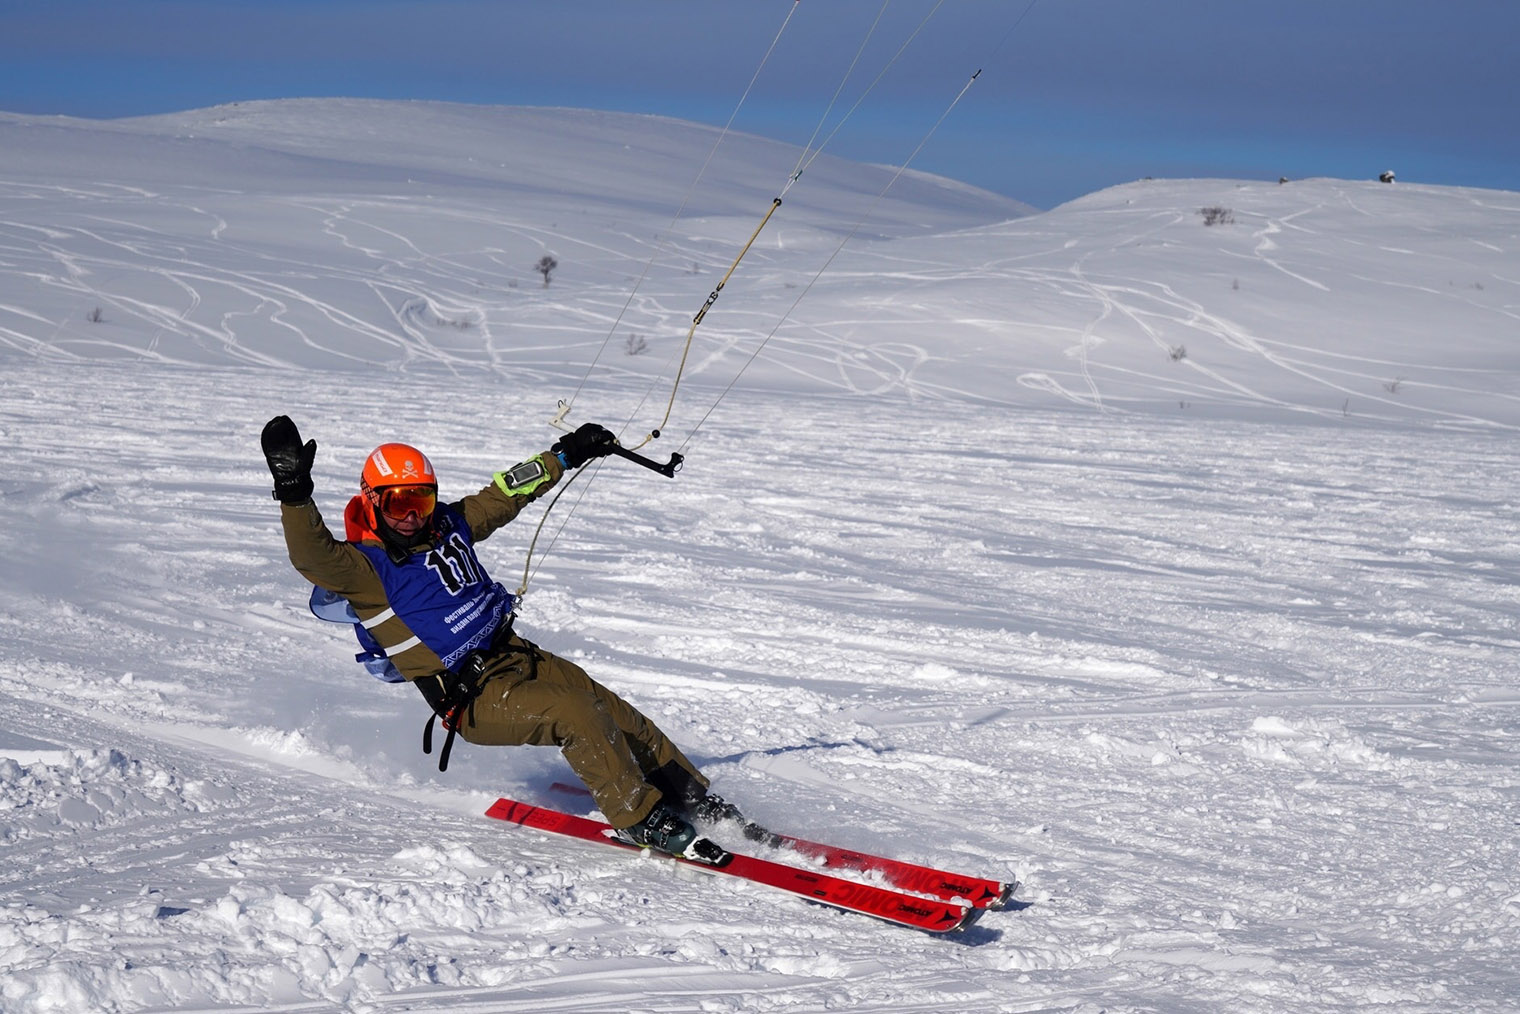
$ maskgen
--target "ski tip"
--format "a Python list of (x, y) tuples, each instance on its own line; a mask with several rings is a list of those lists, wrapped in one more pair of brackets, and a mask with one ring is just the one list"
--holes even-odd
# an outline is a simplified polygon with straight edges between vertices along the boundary
[(996, 911), (1006, 909), (1012, 901), (1014, 894), (1021, 885), (1017, 880), (1005, 883), (994, 899), (986, 905), (987, 909)]
[(964, 913), (956, 923), (948, 928), (945, 932), (956, 933), (963, 932), (978, 922), (987, 909), (975, 907), (966, 908)]

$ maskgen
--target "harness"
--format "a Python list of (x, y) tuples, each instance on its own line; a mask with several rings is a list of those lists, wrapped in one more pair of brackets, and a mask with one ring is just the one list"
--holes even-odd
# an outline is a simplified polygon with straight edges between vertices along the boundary
[(487, 680), (487, 671), (495, 660), (515, 655), (522, 655), (527, 660), (527, 674), (524, 681), (537, 679), (539, 662), (544, 658), (537, 646), (525, 640), (518, 645), (509, 643), (515, 614), (511, 615), (489, 647), (468, 654), (458, 672), (446, 671), (417, 679), (415, 683), (433, 710), (423, 730), (423, 753), (431, 755), (435, 720), (440, 720), (446, 732), (439, 756), (439, 771), (446, 771), (451, 751), (460, 726), (467, 714), (473, 724), (473, 704), (484, 691)]

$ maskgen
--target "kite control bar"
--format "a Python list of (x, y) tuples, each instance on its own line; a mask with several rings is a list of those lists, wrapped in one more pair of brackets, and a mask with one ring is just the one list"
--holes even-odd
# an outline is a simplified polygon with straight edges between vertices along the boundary
[(684, 461), (684, 457), (678, 453), (672, 453), (669, 462), (663, 464), (619, 445), (614, 444), (611, 449), (612, 454), (624, 458), (669, 478), (674, 478)]
[[(684, 462), (684, 456), (678, 453), (672, 453), (668, 462), (663, 464), (614, 443), (608, 453), (624, 458), (669, 478), (673, 478)], [(550, 421), (550, 425), (566, 433), (570, 432), (571, 428), (565, 419), (571, 407), (566, 401), (561, 400), (555, 415)], [(654, 429), (638, 446), (660, 436), (660, 430)]]

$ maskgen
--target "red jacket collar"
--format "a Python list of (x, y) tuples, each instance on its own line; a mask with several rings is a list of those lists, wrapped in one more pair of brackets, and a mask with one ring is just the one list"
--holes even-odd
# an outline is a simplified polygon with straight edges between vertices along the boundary
[(344, 511), (345, 532), (346, 542), (371, 542), (378, 543), (382, 541), (376, 529), (373, 509), (363, 494), (352, 497)]

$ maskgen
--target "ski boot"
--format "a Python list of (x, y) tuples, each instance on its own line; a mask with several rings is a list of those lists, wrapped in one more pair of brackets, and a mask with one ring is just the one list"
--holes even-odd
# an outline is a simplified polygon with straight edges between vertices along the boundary
[(628, 843), (692, 861), (714, 866), (724, 866), (731, 858), (731, 854), (707, 839), (699, 837), (689, 821), (664, 803), (659, 802), (644, 819), (627, 828), (617, 830), (617, 837)]
[(664, 799), (690, 821), (710, 826), (726, 822), (738, 825), (747, 840), (775, 844), (772, 833), (744, 817), (738, 807), (708, 791), (680, 765), (671, 762), (658, 769), (646, 774), (647, 781), (662, 792)]

